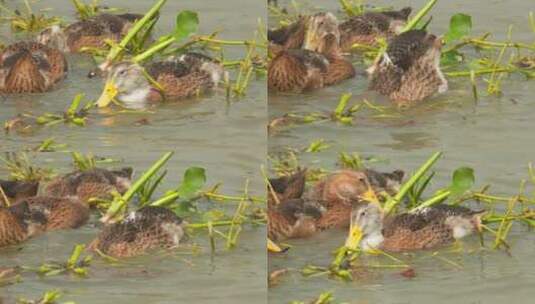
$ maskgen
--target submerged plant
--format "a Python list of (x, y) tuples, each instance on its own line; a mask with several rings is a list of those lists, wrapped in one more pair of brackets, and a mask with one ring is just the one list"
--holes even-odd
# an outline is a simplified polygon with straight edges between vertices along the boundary
[(40, 299), (36, 300), (30, 300), (24, 299), (22, 298), (17, 300), (17, 304), (74, 304), (76, 303), (71, 301), (67, 302), (58, 302), (58, 301), (61, 297), (61, 292), (57, 290), (51, 290), (53, 291), (48, 291), (44, 293), (44, 294)]
[(67, 110), (61, 114), (46, 113), (36, 118), (36, 122), (41, 125), (48, 126), (59, 124), (59, 123), (72, 124), (79, 126), (85, 126), (89, 110), (95, 105), (91, 102), (87, 102), (84, 106), (80, 107), (84, 94), (80, 93), (75, 96)]

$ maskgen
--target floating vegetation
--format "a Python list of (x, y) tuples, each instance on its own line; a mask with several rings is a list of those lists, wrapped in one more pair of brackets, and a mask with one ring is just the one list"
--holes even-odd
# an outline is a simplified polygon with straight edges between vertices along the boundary
[(80, 93), (75, 96), (67, 110), (61, 114), (46, 113), (40, 116), (36, 117), (37, 124), (46, 126), (50, 126), (55, 125), (60, 123), (71, 124), (78, 126), (85, 126), (89, 110), (95, 105), (91, 102), (87, 102), (84, 106), (80, 107), (84, 94)]
[(9, 172), (9, 176), (11, 180), (26, 181), (37, 181), (50, 180), (54, 175), (54, 171), (51, 169), (49, 169), (38, 167), (32, 164), (28, 156), (28, 154), (23, 152), (21, 153), (7, 152), (4, 157), (0, 157), (0, 161), (4, 163), (5, 169)]
[(47, 276), (53, 276), (65, 274), (73, 274), (79, 276), (84, 277), (88, 275), (88, 269), (90, 265), (92, 260), (92, 256), (90, 255), (83, 257), (81, 256), (85, 249), (85, 245), (79, 244), (74, 247), (74, 248), (70, 257), (66, 262), (47, 262), (36, 268), (28, 267), (23, 267), (24, 270), (30, 271), (34, 271), (40, 275)]
[(24, 10), (21, 12), (19, 9), (11, 10), (4, 6), (5, 5), (0, 4), (0, 10), (6, 12), (8, 16), (0, 18), (10, 21), (11, 29), (15, 32), (28, 32), (33, 33), (38, 32), (52, 25), (59, 24), (61, 21), (61, 19), (57, 17), (48, 17), (42, 13), (34, 13), (28, 0), (23, 0), (24, 6)]
[(75, 304), (75, 302), (58, 302), (62, 295), (60, 291), (56, 290), (52, 290), (54, 291), (48, 291), (44, 293), (44, 294), (40, 299), (36, 300), (30, 300), (24, 299), (22, 298), (17, 300), (17, 304)]

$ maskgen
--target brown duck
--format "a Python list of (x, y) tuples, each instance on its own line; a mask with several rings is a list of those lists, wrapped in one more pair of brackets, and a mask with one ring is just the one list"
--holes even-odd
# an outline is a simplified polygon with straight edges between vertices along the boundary
[(298, 169), (297, 172), (289, 176), (285, 176), (269, 180), (277, 199), (276, 201), (272, 192), (268, 188), (268, 238), (273, 241), (280, 241), (285, 239), (306, 237), (312, 235), (317, 231), (316, 222), (321, 217), (323, 210), (321, 205), (306, 201), (301, 198), (303, 191), (304, 193), (306, 169)]
[(436, 93), (443, 93), (447, 91), (448, 87), (448, 83), (440, 68), (440, 62), (442, 42), (439, 38), (422, 30), (411, 30), (393, 38), (389, 43), (388, 47), (385, 53), (368, 71), (371, 76), (369, 88), (389, 97), (395, 103), (399, 105), (410, 105), (429, 97)]
[(65, 78), (68, 71), (67, 62), (62, 52), (56, 49), (48, 47), (40, 43), (23, 41), (7, 46), (0, 54), (0, 93), (30, 93), (45, 92), (50, 90), (58, 83)]
[(196, 96), (217, 86), (225, 74), (223, 68), (219, 62), (207, 56), (197, 53), (188, 53), (175, 57), (171, 57), (165, 61), (155, 62), (150, 64), (144, 68), (138, 64), (126, 62), (118, 63), (110, 68), (103, 92), (97, 102), (99, 107), (106, 107), (115, 99), (123, 102), (127, 108), (144, 108), (151, 103), (159, 102), (165, 100), (174, 100), (192, 97)]
[(0, 205), (6, 205), (4, 194), (11, 205), (23, 199), (37, 195), (38, 190), (39, 186), (39, 182), (33, 181), (12, 181), (0, 180)]
[(100, 168), (95, 168), (87, 171), (77, 171), (57, 177), (48, 184), (45, 189), (45, 195), (55, 197), (71, 197), (79, 199), (82, 202), (86, 203), (92, 198), (99, 198), (103, 199), (110, 198), (112, 191), (116, 191), (122, 194), (127, 191), (131, 184), (131, 180), (133, 171), (132, 168), (125, 168), (118, 170), (108, 170)]
[(89, 246), (90, 250), (97, 250), (107, 255), (118, 257), (130, 257), (144, 254), (150, 250), (161, 248), (166, 249), (176, 248), (179, 244), (184, 235), (182, 219), (178, 217), (171, 211), (162, 207), (145, 207), (137, 211), (133, 212), (122, 222), (113, 224), (104, 228), (103, 230)]
[(9, 207), (0, 207), (0, 247), (18, 244), (35, 235), (39, 234), (45, 230), (46, 220), (41, 214), (32, 213), (27, 203), (20, 203)]
[(359, 199), (364, 198), (377, 200), (369, 180), (365, 172), (350, 170), (341, 170), (326, 177), (315, 184), (308, 196), (307, 200), (319, 202), (326, 210), (318, 221), (317, 225), (319, 229), (337, 228), (346, 227), (350, 224), (350, 218), (352, 202)]
[[(270, 45), (272, 56), (268, 69), (268, 87), (272, 90), (283, 92), (301, 92), (334, 84), (355, 76), (355, 71), (351, 62), (344, 58), (339, 47), (340, 34), (338, 28), (338, 22), (335, 16), (330, 13), (319, 13), (304, 19), (306, 31), (302, 36), (302, 41), (297, 48), (288, 48), (288, 43), (279, 41), (282, 45), (272, 41)], [(292, 42), (291, 47), (295, 47)]]
[(20, 203), (27, 204), (31, 213), (34, 214), (43, 214), (40, 216), (46, 220), (45, 229), (46, 231), (65, 229), (73, 229), (78, 228), (85, 224), (89, 219), (89, 207), (84, 203), (76, 199), (67, 197), (59, 198), (61, 197), (36, 196), (21, 201)]
[(426, 208), (414, 213), (406, 213), (395, 215), (385, 215), (379, 203), (354, 203), (351, 215), (350, 233), (346, 242), (346, 246), (353, 247), (359, 247), (364, 250), (370, 250), (377, 249), (396, 252), (434, 248), (451, 244), (455, 241), (471, 234), (475, 231), (480, 231), (482, 211), (474, 211), (461, 206), (441, 205)]
[(55, 25), (41, 32), (37, 38), (38, 42), (58, 49), (66, 53), (71, 52), (75, 53), (80, 51), (84, 48), (102, 48), (106, 46), (106, 40), (117, 42), (124, 36), (135, 22), (143, 16), (136, 14), (123, 14), (119, 15), (107, 14), (100, 14), (89, 19), (73, 23), (65, 28)]
[(397, 11), (371, 12), (364, 13), (364, 14), (352, 17), (341, 23), (339, 27), (341, 35), (340, 38), (340, 47), (345, 52), (350, 51), (354, 44), (371, 45), (375, 45), (378, 38), (385, 38), (387, 39), (401, 33), (412, 10), (409, 6)]

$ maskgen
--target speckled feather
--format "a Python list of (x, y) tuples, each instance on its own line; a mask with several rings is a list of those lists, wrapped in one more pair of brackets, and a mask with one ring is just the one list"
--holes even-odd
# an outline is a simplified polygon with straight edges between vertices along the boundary
[(78, 200), (69, 198), (65, 198), (41, 196), (33, 197), (22, 201), (27, 203), (32, 213), (33, 212), (40, 212), (46, 219), (46, 230), (72, 229), (79, 228), (87, 222), (89, 218), (89, 208), (85, 204)]
[(23, 41), (7, 46), (0, 54), (0, 92), (7, 93), (17, 93), (44, 92), (49, 90), (65, 77), (68, 69), (65, 57), (60, 51), (35, 42), (27, 42)]
[(300, 50), (288, 50), (280, 52), (270, 63), (268, 69), (268, 86), (270, 89), (282, 92), (301, 92), (307, 90), (324, 87), (323, 79), (323, 75), (327, 70), (328, 66), (328, 62), (326, 58), (320, 54), (311, 51), (299, 49)]

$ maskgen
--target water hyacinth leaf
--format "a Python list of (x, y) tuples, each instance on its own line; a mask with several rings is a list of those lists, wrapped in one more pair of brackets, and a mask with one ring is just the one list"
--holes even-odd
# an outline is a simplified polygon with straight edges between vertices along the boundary
[(471, 189), (475, 182), (474, 169), (467, 167), (461, 167), (454, 171), (452, 179), (452, 183), (449, 188), (450, 192), (450, 199), (454, 200), (456, 198), (462, 195), (467, 191)]
[(176, 27), (174, 33), (175, 40), (178, 41), (182, 40), (197, 32), (199, 23), (198, 13), (194, 12), (185, 10), (187, 11), (181, 11), (177, 16), (176, 23)]
[(188, 168), (184, 174), (184, 177), (181, 184), (178, 189), (178, 192), (181, 198), (185, 199), (189, 199), (194, 197), (197, 193), (205, 185), (206, 181), (205, 169), (200, 167), (192, 167)]
[(458, 40), (470, 34), (472, 27), (472, 21), (471, 16), (462, 13), (458, 13), (451, 17), (450, 22), (449, 32), (445, 35), (444, 39), (447, 44), (453, 41)]

